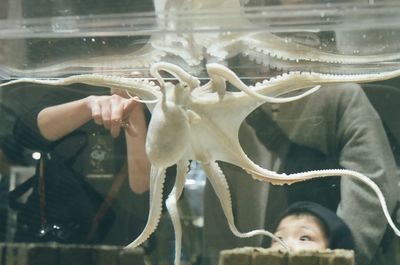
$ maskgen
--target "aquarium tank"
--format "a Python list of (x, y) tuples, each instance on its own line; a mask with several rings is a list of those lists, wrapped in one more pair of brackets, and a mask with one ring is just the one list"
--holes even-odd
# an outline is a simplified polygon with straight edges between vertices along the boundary
[[(0, 227), (2, 262), (24, 261), (28, 264), (79, 264), (131, 264), (220, 265), (258, 263), (235, 252), (255, 246), (258, 254), (279, 249), (289, 264), (296, 264), (292, 255), (302, 250), (311, 251), (317, 256), (328, 248), (350, 250), (352, 262), (343, 264), (381, 265), (400, 265), (400, 175), (400, 121), (398, 117), (400, 96), (400, 2), (392, 0), (102, 0), (2, 0), (0, 4)], [(221, 258), (221, 253), (227, 249), (229, 257)]]

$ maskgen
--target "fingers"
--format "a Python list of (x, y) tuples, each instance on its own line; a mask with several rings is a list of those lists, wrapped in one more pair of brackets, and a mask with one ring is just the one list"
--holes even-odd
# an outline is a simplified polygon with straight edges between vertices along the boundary
[(101, 125), (102, 125), (108, 129), (110, 128), (111, 120), (111, 106), (109, 100), (109, 99), (104, 96), (92, 96), (90, 102), (90, 106), (92, 114), (92, 117), (96, 124)]
[(101, 106), (101, 110), (102, 120), (104, 127), (109, 130), (111, 128), (112, 118), (112, 113), (113, 103), (105, 101)]
[(138, 104), (134, 99), (128, 99), (121, 97), (117, 95), (113, 95), (109, 96), (100, 96), (92, 98), (91, 106), (92, 116), (96, 124), (103, 125), (106, 129), (110, 130), (111, 136), (115, 138), (119, 136), (121, 129), (127, 129), (130, 135), (135, 135), (136, 131), (132, 124), (129, 123), (129, 117), (132, 112)]
[(112, 95), (111, 98), (110, 110), (111, 112), (111, 126), (110, 130), (112, 137), (116, 137), (119, 135), (121, 127), (125, 127), (128, 126), (128, 125), (123, 116), (124, 112), (124, 101), (121, 102), (120, 98), (117, 96)]
[(134, 116), (137, 116), (137, 112), (141, 110), (141, 103), (137, 102), (136, 97), (135, 98), (131, 98), (125, 101), (124, 112), (121, 127), (125, 129), (130, 136), (134, 137), (138, 136), (139, 133), (134, 124), (135, 120)]

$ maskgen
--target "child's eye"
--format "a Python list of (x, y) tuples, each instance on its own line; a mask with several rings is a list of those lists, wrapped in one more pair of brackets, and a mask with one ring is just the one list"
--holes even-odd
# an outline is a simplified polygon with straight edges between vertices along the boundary
[(311, 238), (308, 236), (304, 235), (300, 237), (300, 241), (311, 241)]

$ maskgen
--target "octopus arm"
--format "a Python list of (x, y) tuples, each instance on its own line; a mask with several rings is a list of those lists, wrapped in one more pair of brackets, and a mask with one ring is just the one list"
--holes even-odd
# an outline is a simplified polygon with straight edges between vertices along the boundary
[(68, 85), (76, 83), (81, 83), (96, 86), (106, 87), (118, 89), (122, 89), (141, 98), (144, 103), (149, 103), (149, 104), (157, 102), (161, 97), (160, 88), (150, 81), (145, 79), (135, 78), (127, 78), (114, 76), (110, 76), (94, 74), (89, 74), (87, 75), (76, 75), (64, 78), (56, 79), (44, 79), (26, 78), (22, 78), (14, 80), (4, 83), (0, 84), (0, 88), (6, 86), (19, 83), (31, 83), (49, 85), (59, 86)]
[(283, 241), (276, 236), (270, 232), (262, 229), (253, 230), (245, 233), (239, 231), (235, 225), (233, 212), (232, 209), (232, 204), (230, 192), (228, 184), (224, 174), (218, 165), (214, 160), (210, 162), (202, 162), (202, 166), (221, 204), (223, 211), (228, 223), (230, 229), (234, 235), (238, 237), (245, 238), (254, 236), (259, 235), (263, 235), (268, 236), (279, 242), (286, 247)]
[(387, 61), (400, 60), (400, 53), (393, 53), (374, 55), (344, 55), (331, 53), (321, 52), (321, 50), (310, 47), (293, 42), (288, 41), (288, 40), (267, 32), (259, 32), (257, 33), (247, 34), (242, 36), (241, 40), (244, 44), (243, 46), (269, 56), (284, 60), (297, 61), (301, 60), (308, 61), (332, 63), (353, 64), (362, 64)]
[[(299, 95), (290, 97), (280, 98), (274, 97), (269, 95), (274, 87), (268, 83), (267, 85), (268, 89), (261, 91), (265, 93), (260, 93), (251, 87), (245, 85), (235, 73), (228, 68), (222, 65), (218, 64), (207, 64), (207, 71), (211, 79), (211, 85), (213, 82), (213, 80), (218, 80), (222, 79), (227, 81), (244, 93), (269, 103), (284, 103), (296, 100), (306, 96), (314, 92), (319, 89), (319, 86), (316, 86), (308, 91)], [(306, 87), (313, 85), (312, 83), (305, 86), (300, 86), (294, 85), (294, 90), (300, 89)], [(277, 83), (278, 85), (286, 87), (286, 84)], [(289, 87), (285, 93), (290, 92)], [(212, 90), (218, 91), (218, 87)], [(222, 83), (219, 80), (218, 84)]]
[(373, 190), (377, 196), (382, 208), (384, 215), (388, 222), (388, 223), (393, 230), (397, 236), (400, 236), (400, 230), (397, 228), (390, 215), (384, 196), (379, 187), (376, 183), (366, 176), (356, 171), (344, 169), (329, 169), (327, 170), (323, 170), (311, 171), (299, 173), (288, 175), (289, 178), (295, 180), (306, 180), (315, 178), (320, 177), (339, 176), (346, 177), (350, 177), (362, 182), (369, 186)]
[(126, 246), (126, 248), (134, 248), (140, 245), (150, 237), (150, 236), (156, 229), (160, 219), (162, 210), (163, 190), (165, 180), (166, 176), (165, 168), (156, 168), (152, 167), (150, 177), (150, 201), (149, 199), (150, 207), (149, 214), (147, 222), (145, 227), (141, 234), (136, 238), (133, 242)]
[(349, 77), (345, 76), (333, 75), (320, 74), (316, 73), (294, 72), (290, 72), (290, 73), (275, 77), (255, 84), (254, 86), (250, 87), (254, 92), (259, 94), (277, 97), (280, 96), (312, 87), (308, 92), (301, 94), (297, 97), (289, 97), (293, 99), (286, 102), (295, 100), (301, 98), (301, 96), (306, 96), (314, 92), (319, 89), (321, 84), (336, 83), (343, 83), (360, 81), (368, 82), (364, 79), (369, 79), (378, 78), (378, 76), (365, 75), (354, 77), (356, 76)]
[[(389, 71), (385, 71), (377, 73), (365, 74), (342, 75), (301, 72), (291, 72), (257, 83), (253, 86), (246, 86), (235, 73), (225, 66), (218, 64), (207, 64), (207, 71), (211, 77), (216, 76), (224, 79), (243, 92), (230, 92), (225, 94), (238, 95), (229, 99), (224, 98), (225, 102), (230, 101), (237, 101), (237, 98), (242, 98), (246, 97), (240, 93), (244, 93), (259, 98), (262, 103), (268, 102), (273, 103), (283, 103), (293, 101), (299, 99), (312, 93), (319, 89), (319, 85), (334, 83), (364, 83), (385, 80), (400, 76), (400, 69)], [(310, 87), (314, 87), (313, 88), (297, 96), (284, 97), (280, 98), (275, 98), (283, 95)]]
[(182, 238), (182, 228), (178, 209), (177, 205), (178, 201), (182, 194), (184, 187), (186, 176), (188, 169), (188, 160), (182, 158), (177, 164), (177, 172), (174, 187), (168, 197), (166, 201), (166, 206), (170, 216), (173, 225), (175, 237), (175, 259), (174, 264), (179, 265), (180, 263), (181, 252)]
[(165, 62), (159, 62), (153, 64), (150, 69), (150, 74), (151, 72), (152, 76), (156, 78), (162, 87), (164, 87), (165, 83), (161, 76), (159, 72), (161, 71), (165, 71), (172, 75), (176, 78), (182, 83), (184, 83), (188, 84), (191, 89), (193, 89), (199, 86), (200, 82), (197, 77), (191, 75), (178, 66), (174, 64)]

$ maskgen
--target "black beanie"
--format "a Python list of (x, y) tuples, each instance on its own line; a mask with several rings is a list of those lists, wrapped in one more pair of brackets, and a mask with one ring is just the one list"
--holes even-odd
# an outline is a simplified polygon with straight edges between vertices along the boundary
[(300, 201), (292, 204), (284, 211), (278, 220), (277, 225), (284, 218), (290, 215), (292, 215), (304, 213), (308, 213), (318, 218), (324, 226), (327, 233), (328, 241), (328, 247), (331, 249), (345, 249), (354, 250), (354, 242), (352, 234), (349, 228), (345, 222), (334, 212), (327, 208), (319, 204), (313, 202), (307, 201)]

